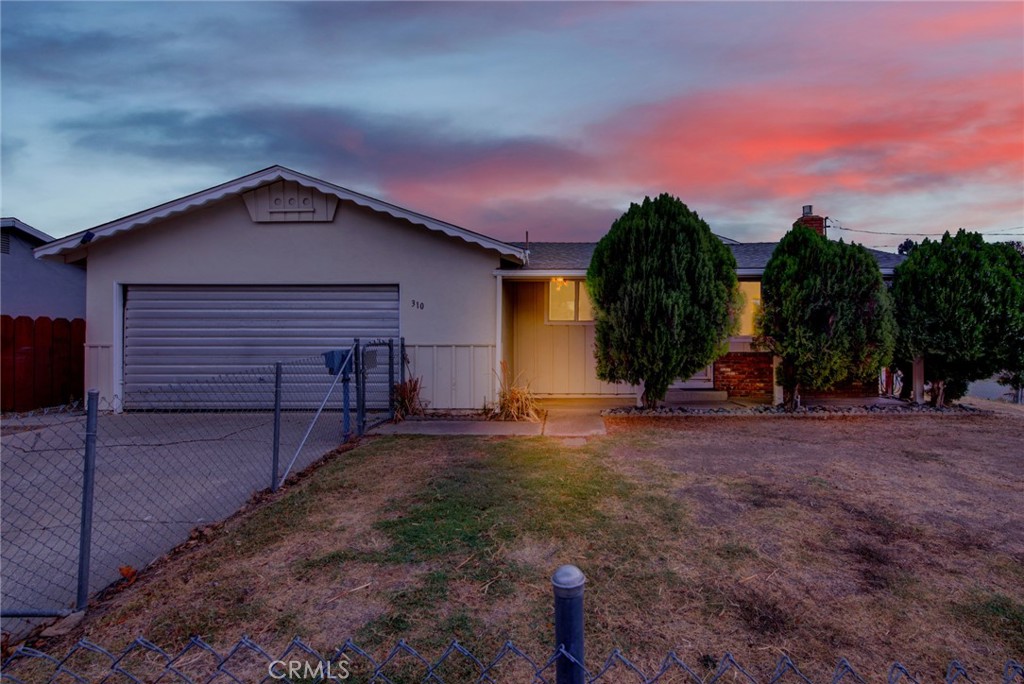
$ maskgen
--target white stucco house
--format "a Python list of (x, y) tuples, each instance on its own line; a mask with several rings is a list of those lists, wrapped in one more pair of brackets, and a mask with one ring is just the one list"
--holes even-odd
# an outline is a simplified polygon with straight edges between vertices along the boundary
[[(162, 384), (223, 373), (347, 346), (352, 339), (405, 338), (412, 373), (423, 378), (424, 398), (432, 408), (479, 408), (495, 399), (499, 364), (503, 359), (539, 396), (566, 397), (634, 396), (634, 387), (603, 383), (596, 378), (593, 354), (594, 327), (583, 281), (595, 243), (506, 243), (277, 165), (223, 184), (54, 241), (36, 249), (37, 258), (87, 264), (86, 383), (108, 399)], [(741, 334), (733, 340), (730, 355), (679, 386), (711, 389), (772, 400), (771, 358), (750, 350), (754, 308), (758, 301), (760, 276), (774, 243), (740, 244), (723, 238), (733, 250), (748, 303)], [(895, 265), (887, 263), (879, 256), (883, 274)]]

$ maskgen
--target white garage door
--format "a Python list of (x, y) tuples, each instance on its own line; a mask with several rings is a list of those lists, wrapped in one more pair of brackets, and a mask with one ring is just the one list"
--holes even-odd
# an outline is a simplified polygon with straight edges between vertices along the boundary
[(125, 308), (124, 357), (125, 405), (130, 408), (134, 400), (142, 407), (142, 396), (165, 392), (168, 386), (240, 374), (281, 361), (317, 356), (325, 351), (349, 347), (355, 337), (365, 341), (399, 337), (398, 286), (128, 286)]

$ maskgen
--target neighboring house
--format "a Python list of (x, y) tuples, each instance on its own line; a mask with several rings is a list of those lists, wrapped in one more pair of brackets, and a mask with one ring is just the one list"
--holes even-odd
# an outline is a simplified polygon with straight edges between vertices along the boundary
[(2, 240), (0, 248), (0, 411), (27, 411), (66, 404), (81, 397), (83, 388), (83, 357), (86, 274), (83, 265), (37, 260), (32, 250), (49, 242), (54, 238), (14, 218), (1, 218)]
[[(423, 378), (423, 397), (432, 408), (478, 408), (496, 399), (496, 368), (503, 359), (538, 395), (567, 397), (634, 396), (634, 387), (603, 383), (596, 378), (592, 351), (594, 327), (583, 281), (594, 243), (506, 243), (279, 166), (273, 167), (50, 243), (35, 251), (42, 258), (88, 263), (86, 379), (107, 398), (124, 396), (162, 384), (223, 373), (349, 345), (352, 339), (405, 338), (412, 373)], [(725, 239), (735, 254), (747, 304), (740, 335), (732, 340), (730, 353), (699, 376), (679, 382), (680, 387), (718, 389), (765, 400), (772, 399), (771, 356), (750, 351), (753, 317), (760, 293), (759, 280), (774, 244), (741, 244)], [(883, 273), (891, 276), (890, 254), (877, 253)]]
[(52, 237), (15, 218), (1, 218), (0, 223), (2, 230), (2, 242), (0, 246), (0, 314), (16, 317), (21, 316), (75, 319), (85, 317), (85, 298), (86, 276), (84, 268), (79, 264), (69, 264), (38, 260), (33, 256), (33, 249), (51, 241)]

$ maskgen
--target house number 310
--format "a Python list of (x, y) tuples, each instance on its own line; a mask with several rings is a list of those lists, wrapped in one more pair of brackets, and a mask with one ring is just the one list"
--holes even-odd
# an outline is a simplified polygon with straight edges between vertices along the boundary
[(424, 302), (418, 301), (414, 299), (410, 301), (413, 309), (424, 310), (425, 306)]

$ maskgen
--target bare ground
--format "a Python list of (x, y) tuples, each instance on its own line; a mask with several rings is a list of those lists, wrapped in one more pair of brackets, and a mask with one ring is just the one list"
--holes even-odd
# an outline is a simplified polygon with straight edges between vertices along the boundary
[[(492, 655), (510, 638), (539, 661), (550, 653), (552, 612), (548, 576), (561, 563), (574, 562), (587, 574), (588, 665), (592, 670), (615, 647), (651, 672), (670, 649), (699, 671), (730, 651), (754, 673), (768, 674), (781, 654), (788, 654), (814, 679), (828, 678), (842, 655), (869, 679), (879, 679), (894, 659), (927, 679), (940, 679), (950, 659), (960, 659), (980, 682), (995, 679), (1007, 658), (1024, 659), (1024, 413), (1004, 412), (974, 416), (835, 417), (824, 419), (702, 418), (609, 420), (610, 435), (583, 443), (547, 439), (393, 438), (372, 440), (332, 461), (307, 479), (218, 529), (206, 530), (193, 544), (141, 574), (137, 582), (95, 602), (85, 623), (66, 637), (37, 644), (49, 652), (63, 652), (81, 636), (116, 649), (140, 634), (167, 648), (180, 648), (193, 632), (224, 648), (244, 634), (277, 651), (295, 634), (326, 651), (351, 636), (380, 658), (401, 637), (435, 658), (454, 637), (482, 657)], [(522, 673), (509, 672), (507, 681), (524, 681)]]

